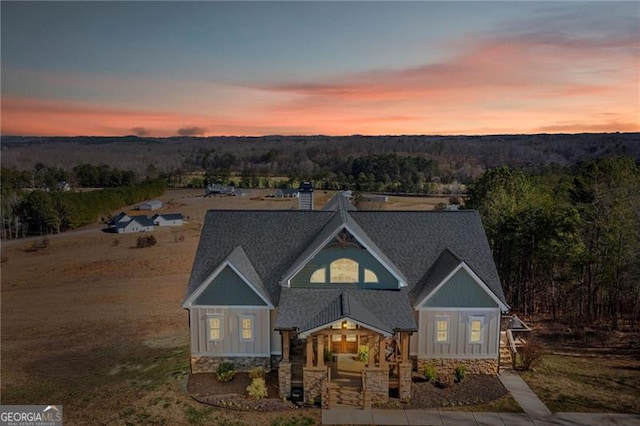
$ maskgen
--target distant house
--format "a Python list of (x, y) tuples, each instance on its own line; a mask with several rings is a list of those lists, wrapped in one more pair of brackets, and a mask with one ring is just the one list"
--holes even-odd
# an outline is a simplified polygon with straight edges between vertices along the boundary
[(147, 210), (151, 211), (156, 210), (162, 207), (162, 202), (158, 200), (152, 200), (143, 203), (139, 205), (139, 210)]
[(71, 187), (69, 183), (65, 181), (58, 181), (56, 185), (56, 189), (59, 191), (66, 192), (71, 191)]
[(120, 233), (145, 232), (154, 230), (154, 222), (146, 216), (130, 216), (123, 212), (112, 219), (110, 223), (111, 232)]
[(217, 184), (209, 184), (205, 189), (205, 196), (218, 195), (235, 195), (236, 190), (234, 186), (225, 186)]
[(298, 198), (299, 196), (299, 192), (297, 189), (289, 188), (286, 188), (282, 189), (278, 189), (274, 192), (273, 196), (276, 198)]
[(388, 196), (384, 195), (370, 194), (362, 194), (362, 200), (364, 201), (375, 202), (379, 202), (384, 203), (388, 202)]
[(183, 217), (181, 213), (174, 213), (172, 214), (157, 214), (152, 217), (153, 224), (157, 226), (183, 226)]

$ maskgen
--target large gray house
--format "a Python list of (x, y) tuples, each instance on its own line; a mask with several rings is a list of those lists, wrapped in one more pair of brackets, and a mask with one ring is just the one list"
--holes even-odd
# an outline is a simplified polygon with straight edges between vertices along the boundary
[(191, 368), (194, 373), (214, 371), (221, 362), (233, 362), (238, 369), (247, 369), (257, 365), (278, 369), (280, 394), (288, 397), (292, 391), (302, 391), (306, 401), (321, 400), (326, 406), (333, 397), (332, 390), (342, 386), (356, 389), (364, 404), (387, 401), (390, 391), (402, 398), (411, 397), (411, 371), (430, 363), (440, 371), (453, 371), (456, 366), (465, 365), (470, 373), (496, 374), (498, 370), (501, 313), (508, 309), (479, 214), (474, 211), (436, 212), (412, 211), (357, 211), (344, 197), (337, 195), (321, 210), (253, 211), (208, 211), (183, 305), (189, 312), (191, 356)]

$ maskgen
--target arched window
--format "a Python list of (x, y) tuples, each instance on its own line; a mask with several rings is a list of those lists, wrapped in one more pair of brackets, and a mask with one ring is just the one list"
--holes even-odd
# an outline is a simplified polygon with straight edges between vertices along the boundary
[(376, 273), (368, 269), (364, 269), (364, 282), (367, 283), (379, 283)]
[(320, 268), (313, 272), (313, 273), (310, 278), (310, 283), (325, 283), (326, 281), (326, 268)]
[(330, 282), (335, 283), (358, 283), (358, 263), (350, 259), (346, 258), (342, 258), (334, 261), (330, 264)]

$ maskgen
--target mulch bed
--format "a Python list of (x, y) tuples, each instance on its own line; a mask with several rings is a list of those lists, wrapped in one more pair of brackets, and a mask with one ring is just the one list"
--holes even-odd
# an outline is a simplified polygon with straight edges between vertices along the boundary
[[(213, 373), (190, 374), (187, 384), (187, 390), (194, 399), (202, 403), (223, 408), (247, 411), (282, 411), (289, 410), (298, 407), (289, 401), (284, 401), (279, 397), (277, 372), (272, 372), (266, 375), (266, 382), (268, 390), (268, 397), (260, 400), (255, 400), (248, 398), (246, 388), (252, 382), (247, 373), (237, 373), (230, 382), (223, 383), (219, 382)], [(383, 408), (429, 408), (450, 407), (480, 404), (498, 399), (508, 393), (497, 377), (484, 375), (469, 375), (460, 383), (454, 383), (443, 389), (435, 386), (434, 382), (424, 380), (423, 376), (414, 373), (412, 387), (412, 398), (410, 402), (403, 403), (397, 398), (390, 397), (388, 403), (376, 406)]]

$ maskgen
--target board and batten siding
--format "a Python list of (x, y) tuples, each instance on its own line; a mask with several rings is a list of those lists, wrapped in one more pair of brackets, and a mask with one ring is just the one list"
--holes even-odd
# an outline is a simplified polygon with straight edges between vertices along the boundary
[[(270, 330), (271, 336), (271, 340), (270, 344), (271, 350), (271, 355), (282, 355), (282, 337), (280, 332), (273, 329)], [(271, 324), (275, 324), (277, 316), (277, 310), (271, 310), (270, 313)]]
[[(235, 307), (231, 308), (205, 308), (191, 307), (190, 312), (190, 329), (191, 351), (193, 355), (208, 356), (270, 356), (271, 352), (270, 341), (271, 336), (270, 315), (270, 310)], [(209, 341), (207, 334), (207, 316), (216, 314), (222, 316), (222, 338), (218, 341)], [(254, 319), (254, 337), (252, 341), (244, 342), (240, 339), (240, 315), (252, 315)]]
[[(463, 358), (467, 359), (480, 358), (497, 358), (499, 349), (500, 308), (458, 309), (435, 309), (419, 310), (418, 315), (418, 343), (417, 352), (418, 358)], [(470, 317), (479, 317), (483, 319), (483, 325), (481, 343), (469, 343), (470, 328)], [(436, 343), (436, 321), (441, 319), (449, 319), (449, 339), (447, 343)]]

